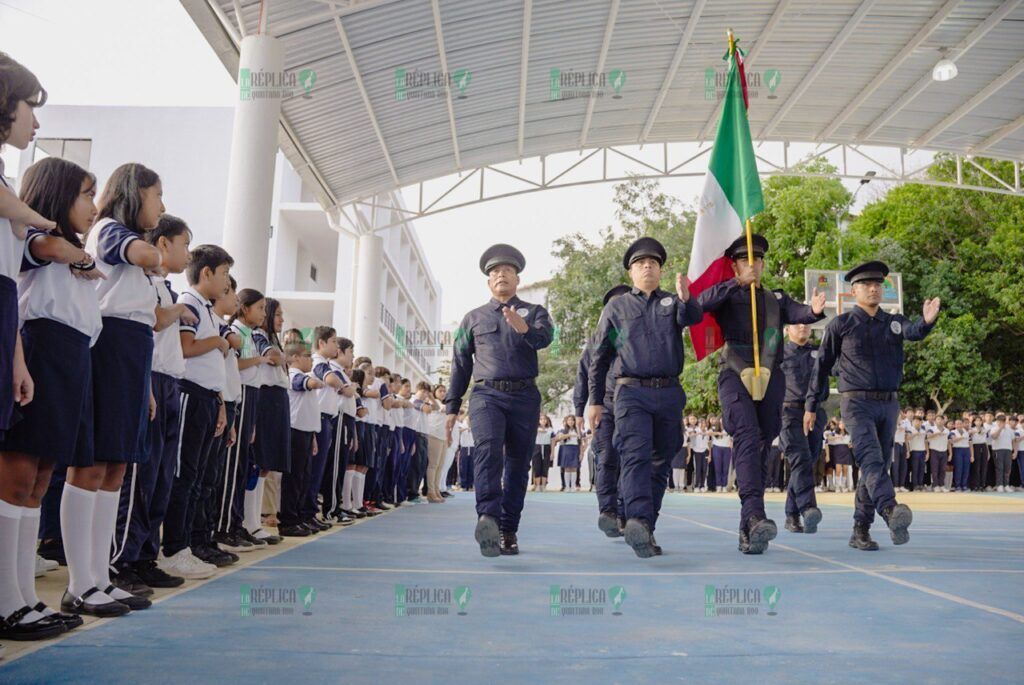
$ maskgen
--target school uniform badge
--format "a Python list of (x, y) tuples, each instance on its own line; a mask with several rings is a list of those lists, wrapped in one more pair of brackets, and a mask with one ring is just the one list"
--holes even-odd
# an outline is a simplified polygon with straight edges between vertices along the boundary
[(902, 333), (902, 325), (899, 321), (893, 320), (890, 325), (890, 329), (894, 334), (899, 335)]
[(661, 306), (666, 307), (670, 306), (672, 302), (672, 298), (669, 296), (663, 297), (660, 301)]
[(529, 311), (526, 307), (522, 307), (517, 310), (516, 309), (517, 313), (520, 317), (525, 317), (528, 315)]

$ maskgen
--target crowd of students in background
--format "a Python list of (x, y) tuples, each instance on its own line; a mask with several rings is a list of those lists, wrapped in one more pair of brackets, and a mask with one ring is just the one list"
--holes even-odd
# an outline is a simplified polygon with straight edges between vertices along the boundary
[[(964, 492), (968, 491), (1013, 492), (1012, 480), (1019, 486), (1024, 480), (1024, 413), (966, 411), (952, 421), (933, 410), (910, 408), (902, 410), (896, 430), (891, 474), (897, 491)], [(683, 446), (672, 460), (668, 491), (698, 493), (736, 490), (731, 437), (723, 430), (720, 415), (699, 416), (691, 414), (682, 420)], [(577, 417), (565, 416), (560, 429), (554, 428), (548, 415), (541, 415), (531, 467), (531, 490), (546, 492), (550, 469), (558, 467), (561, 484), (553, 490), (571, 492), (580, 490), (582, 464), (587, 463), (591, 491), (593, 487), (594, 461), (590, 445), (590, 431), (577, 427)], [(816, 492), (854, 493), (858, 476), (850, 435), (840, 417), (830, 418), (822, 436), (822, 448), (814, 470)], [(784, 492), (789, 481), (789, 469), (777, 438), (769, 448), (766, 492)]]

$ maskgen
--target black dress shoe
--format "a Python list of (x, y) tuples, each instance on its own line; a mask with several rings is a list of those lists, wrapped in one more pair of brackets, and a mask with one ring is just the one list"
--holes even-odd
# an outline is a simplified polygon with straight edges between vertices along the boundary
[(618, 518), (614, 513), (606, 512), (601, 512), (599, 516), (598, 527), (607, 537), (612, 538), (621, 537), (623, 534), (619, 526)]
[(475, 539), (479, 545), (481, 554), (486, 557), (496, 557), (500, 555), (500, 534), (497, 521), (493, 517), (486, 515), (481, 515), (478, 520), (475, 531)]
[(799, 516), (787, 516), (784, 527), (787, 530), (794, 533), (804, 533), (804, 528), (800, 521)]
[(301, 522), (296, 526), (306, 529), (310, 534), (315, 535), (320, 533), (321, 529), (317, 526), (311, 524), (307, 522)]
[(308, 537), (312, 534), (309, 529), (303, 526), (297, 524), (295, 525), (282, 525), (278, 527), (279, 534), (283, 537)]
[(191, 549), (194, 556), (203, 561), (218, 567), (223, 567), (228, 566), (238, 561), (238, 557), (231, 553), (207, 546), (194, 545)]
[(36, 621), (29, 623), (19, 623), (25, 616), (33, 611), (32, 607), (25, 606), (0, 621), (0, 638), (18, 641), (32, 641), (50, 638), (65, 632), (64, 623), (55, 616), (46, 616)]
[(449, 498), (453, 496), (450, 492), (444, 491), (440, 493), (442, 497), (447, 498)]
[(514, 532), (508, 532), (502, 531), (500, 534), (500, 555), (519, 555), (519, 550), (517, 542), (517, 534)]
[(868, 525), (854, 523), (853, 532), (848, 543), (850, 547), (864, 551), (875, 551), (879, 549), (878, 544), (871, 538)]
[[(279, 544), (282, 540), (282, 536), (270, 534), (262, 529), (258, 529), (250, 534), (255, 540), (262, 540), (269, 545), (274, 545)], [(261, 532), (265, 534), (257, 538), (256, 534)]]
[(356, 519), (361, 519), (366, 517), (366, 515), (359, 511), (355, 510), (348, 510), (342, 509), (341, 512), (345, 515), (351, 518)]
[[(65, 632), (81, 626), (84, 621), (80, 616), (73, 614), (61, 612), (56, 612), (48, 616), (58, 619), (63, 624)], [(44, 603), (40, 601), (32, 609), (43, 614), (48, 608)]]
[(803, 531), (807, 534), (812, 534), (816, 533), (819, 524), (822, 518), (822, 513), (820, 509), (816, 507), (809, 507), (802, 512), (803, 526)]
[(909, 540), (909, 533), (908, 529), (912, 522), (912, 511), (906, 504), (897, 504), (879, 513), (888, 525), (893, 544), (900, 545), (907, 543)]
[(100, 617), (108, 617), (121, 616), (131, 611), (129, 606), (117, 601), (95, 604), (85, 602), (89, 597), (99, 592), (98, 588), (92, 587), (80, 596), (74, 597), (66, 590), (61, 601), (60, 610), (67, 613)]
[(255, 537), (244, 528), (241, 528), (234, 532), (238, 537), (252, 544), (254, 548), (259, 549), (267, 547), (270, 543), (265, 540), (259, 539)]
[(324, 531), (329, 530), (332, 526), (330, 523), (322, 522), (314, 518), (312, 518), (305, 522), (306, 526), (315, 529), (319, 531)]
[(625, 525), (624, 536), (626, 541), (638, 557), (643, 558), (647, 558), (657, 555), (654, 547), (652, 535), (646, 522), (635, 518), (630, 518)]
[[(131, 595), (122, 599), (116, 599), (116, 601), (126, 605), (132, 610), (143, 610), (148, 608), (153, 604), (148, 598)], [(114, 591), (116, 586), (114, 584), (110, 584), (103, 592), (113, 597), (112, 592)]]
[(379, 512), (375, 511), (371, 511), (364, 506), (357, 511), (367, 517), (371, 517), (376, 516)]
[(172, 588), (181, 586), (185, 582), (184, 578), (171, 575), (158, 568), (155, 561), (151, 560), (137, 561), (134, 567), (135, 573), (144, 583), (152, 588)]
[(126, 564), (119, 567), (116, 574), (111, 580), (114, 585), (123, 590), (139, 597), (149, 597), (154, 593), (153, 588), (144, 582), (137, 574), (131, 565)]

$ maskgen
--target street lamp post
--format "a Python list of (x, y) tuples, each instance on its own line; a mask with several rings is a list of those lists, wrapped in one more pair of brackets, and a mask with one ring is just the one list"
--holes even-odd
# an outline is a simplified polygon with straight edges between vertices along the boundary
[(876, 170), (868, 170), (860, 180), (859, 184), (847, 206), (844, 209), (837, 217), (838, 247), (838, 266), (841, 271), (843, 267), (843, 235), (844, 233), (843, 220), (849, 213), (856, 200), (857, 195), (863, 187), (869, 183), (876, 174)]

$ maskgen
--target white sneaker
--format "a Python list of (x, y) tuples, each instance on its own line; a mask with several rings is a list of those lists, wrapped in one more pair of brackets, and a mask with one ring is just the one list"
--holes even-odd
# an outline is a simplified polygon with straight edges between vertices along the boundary
[(1004, 492), (1004, 490), (1003, 486), (999, 485), (1001, 486), (997, 486), (995, 491), (1000, 493)]
[(203, 579), (211, 577), (216, 572), (216, 567), (201, 561), (193, 556), (189, 548), (184, 548), (170, 557), (166, 557), (161, 553), (158, 558), (157, 567), (166, 573), (188, 579)]
[(40, 556), (36, 555), (34, 575), (35, 579), (41, 577), (45, 575), (47, 570), (45, 562), (47, 561)]
[(1015, 488), (1012, 486), (1006, 486), (1005, 491), (1010, 493), (1015, 492)]

